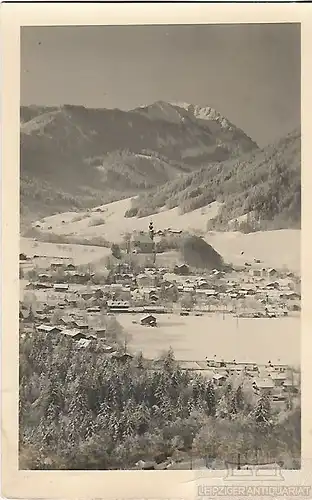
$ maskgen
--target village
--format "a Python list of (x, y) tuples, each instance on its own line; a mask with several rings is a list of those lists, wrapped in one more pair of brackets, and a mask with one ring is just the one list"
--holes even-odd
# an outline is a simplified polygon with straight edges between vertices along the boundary
[[(275, 21), (266, 15), (260, 20), (214, 21), (208, 13), (197, 20), (190, 14), (183, 23), (162, 21), (158, 15), (142, 21), (119, 22), (110, 5), (106, 12), (95, 11), (101, 23), (76, 22), (62, 23), (36, 12), (36, 23), (23, 23), (17, 14), (9, 19), (14, 25), (6, 36), (18, 38), (19, 94), (16, 106), (11, 97), (5, 107), (18, 127), (18, 155), (7, 154), (4, 232), (3, 359), (3, 429), (6, 453), (3, 483), (8, 498), (20, 498), (23, 484), (27, 496), (36, 498), (36, 481), (28, 481), (39, 473), (42, 493), (50, 487), (54, 472), (62, 471), (58, 497), (66, 497), (71, 486), (77, 485), (91, 496), (100, 499), (109, 486), (119, 495), (140, 498), (131, 475), (142, 478), (141, 470), (186, 471), (182, 490), (195, 488), (198, 496), (210, 496), (205, 477), (219, 478), (211, 489), (240, 487), (247, 481), (259, 495), (258, 483), (284, 480), (286, 476), (296, 474), (305, 466), (301, 368), (305, 325), (302, 313), (302, 128), (301, 123), (302, 21), (290, 11), (288, 20)], [(153, 474), (138, 482), (138, 490), (148, 490)], [(4, 146), (9, 152), (9, 126)], [(18, 249), (13, 245), (16, 224)], [(156, 487), (167, 490), (156, 478)], [(88, 471), (96, 480), (88, 482)]]
[[(159, 268), (149, 232), (140, 235), (141, 246), (137, 244), (133, 253), (154, 256), (137, 266), (131, 259), (124, 259), (102, 272), (93, 272), (91, 266), (79, 266), (69, 259), (50, 258), (42, 260), (39, 256), (20, 254), (20, 272), (22, 287), (19, 316), (21, 335), (41, 333), (48, 335), (60, 334), (72, 339), (77, 349), (86, 348), (93, 342), (100, 342), (107, 355), (114, 359), (125, 361), (134, 357), (136, 353), (129, 350), (126, 341), (118, 339), (118, 329), (124, 315), (131, 318), (132, 327), (148, 329), (157, 329), (161, 318), (215, 315), (226, 317), (263, 319), (267, 321), (285, 317), (298, 316), (300, 309), (300, 279), (292, 273), (265, 267), (255, 258), (253, 263), (248, 263), (244, 266), (227, 269), (197, 270), (185, 264)], [(286, 365), (273, 363), (268, 359), (266, 365), (239, 360), (207, 359), (208, 353), (203, 353), (202, 360), (179, 360), (181, 368), (203, 374), (219, 386), (230, 376), (242, 376), (251, 381), (254, 391), (268, 393), (276, 404), (286, 404), (291, 393), (294, 397), (298, 392), (299, 374)], [(112, 329), (117, 331), (111, 334)]]

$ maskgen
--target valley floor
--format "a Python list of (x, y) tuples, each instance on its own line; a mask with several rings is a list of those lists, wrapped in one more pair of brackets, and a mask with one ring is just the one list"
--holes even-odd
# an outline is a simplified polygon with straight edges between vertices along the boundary
[(144, 356), (153, 360), (172, 347), (177, 360), (197, 361), (206, 357), (211, 358), (233, 360), (237, 362), (253, 362), (259, 364), (265, 364), (269, 362), (300, 366), (300, 317), (277, 318), (273, 319), (235, 318), (231, 315), (213, 314), (206, 314), (201, 317), (192, 316), (184, 317), (175, 314), (158, 316), (158, 323), (156, 328), (143, 327), (140, 323), (141, 315), (135, 316), (130, 315), (119, 315), (118, 320), (130, 337), (129, 345), (135, 352), (142, 351)]

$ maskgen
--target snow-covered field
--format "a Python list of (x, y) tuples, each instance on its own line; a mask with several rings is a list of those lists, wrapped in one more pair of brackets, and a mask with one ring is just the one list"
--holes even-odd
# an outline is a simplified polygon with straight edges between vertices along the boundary
[(157, 315), (158, 326), (154, 328), (140, 325), (141, 315), (125, 315), (117, 315), (118, 321), (130, 335), (129, 347), (135, 351), (142, 351), (147, 358), (153, 358), (172, 347), (178, 360), (202, 360), (215, 357), (231, 361), (243, 362), (247, 361), (261, 364), (266, 363), (270, 360), (273, 363), (282, 363), (300, 366), (300, 319), (296, 317), (269, 319), (237, 319), (233, 317), (214, 314), (198, 317), (194, 316), (182, 317), (176, 314), (168, 315)]
[[(300, 273), (300, 230), (287, 230), (265, 231), (248, 234), (244, 234), (237, 232), (211, 232), (207, 233), (206, 229), (208, 220), (216, 216), (221, 205), (217, 202), (191, 212), (181, 215), (177, 208), (161, 211), (157, 214), (140, 218), (125, 218), (124, 213), (131, 207), (131, 198), (98, 207), (89, 212), (70, 212), (59, 214), (43, 219), (40, 223), (41, 230), (59, 235), (78, 236), (92, 240), (92, 238), (101, 236), (110, 242), (121, 242), (125, 233), (129, 233), (135, 230), (146, 230), (151, 219), (156, 230), (170, 228), (180, 230), (187, 230), (205, 235), (205, 239), (222, 255), (227, 262), (235, 264), (253, 263), (255, 259), (259, 259), (264, 266), (269, 266), (288, 269)], [(67, 245), (66, 254), (74, 256), (81, 263), (101, 257), (107, 254), (107, 249), (102, 249), (98, 247), (87, 247), (79, 245)], [(66, 245), (53, 245), (38, 243), (38, 245), (45, 245), (45, 253), (49, 247), (53, 253), (57, 247)], [(27, 247), (31, 243), (22, 237), (22, 251), (28, 252)], [(92, 225), (96, 223), (100, 225)]]
[[(178, 208), (162, 211), (159, 213), (147, 217), (137, 218), (128, 218), (124, 217), (125, 212), (131, 207), (131, 199), (125, 199), (95, 208), (102, 209), (102, 212), (96, 212), (95, 209), (91, 212), (78, 213), (76, 212), (69, 212), (48, 217), (42, 220), (41, 229), (55, 234), (70, 235), (78, 235), (83, 237), (102, 236), (111, 241), (117, 242), (122, 240), (123, 234), (135, 230), (146, 230), (150, 221), (154, 222), (155, 229), (162, 229), (169, 228), (181, 230), (189, 229), (206, 232), (206, 228), (208, 220), (216, 216), (218, 212), (220, 204), (215, 202), (206, 207), (198, 209), (192, 212), (180, 215)], [(105, 223), (93, 226), (92, 223), (98, 221), (99, 219)]]
[(69, 244), (58, 244), (35, 241), (33, 239), (21, 237), (20, 242), (20, 251), (31, 257), (35, 255), (39, 256), (39, 259), (34, 259), (37, 263), (39, 267), (45, 267), (44, 259), (49, 262), (53, 259), (62, 258), (67, 259), (76, 265), (84, 265), (100, 259), (110, 254), (110, 249), (102, 247), (85, 245)]

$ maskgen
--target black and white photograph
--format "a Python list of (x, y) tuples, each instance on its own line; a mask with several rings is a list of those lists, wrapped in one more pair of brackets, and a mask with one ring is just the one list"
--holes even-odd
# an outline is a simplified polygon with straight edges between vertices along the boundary
[(19, 339), (18, 470), (81, 471), (160, 470), (164, 471), (272, 469), (301, 470), (301, 28), (300, 23), (21, 26), (20, 34)]

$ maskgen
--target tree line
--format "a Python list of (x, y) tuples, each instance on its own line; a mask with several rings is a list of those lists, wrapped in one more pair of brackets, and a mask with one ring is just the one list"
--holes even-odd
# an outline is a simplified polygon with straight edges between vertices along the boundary
[(201, 375), (182, 370), (177, 363), (171, 350), (154, 362), (147, 362), (141, 353), (124, 363), (108, 357), (100, 341), (92, 341), (88, 348), (78, 350), (72, 340), (59, 335), (47, 336), (36, 333), (36, 335), (23, 334), (20, 339), (19, 402), (19, 433), (20, 469), (115, 469), (132, 468), (139, 459), (161, 462), (168, 457), (178, 461), (192, 454), (198, 457), (208, 456), (214, 460), (228, 460), (229, 454), (238, 453), (245, 455), (256, 449), (266, 457), (269, 453), (276, 460), (282, 461), (285, 467), (295, 468), (300, 466), (297, 458), (300, 454), (300, 409), (289, 403), (287, 411), (278, 412), (272, 408), (269, 400), (266, 396), (256, 397), (250, 385), (241, 380), (232, 378), (223, 387), (218, 387)]

